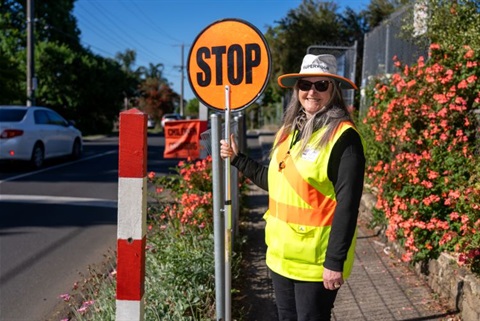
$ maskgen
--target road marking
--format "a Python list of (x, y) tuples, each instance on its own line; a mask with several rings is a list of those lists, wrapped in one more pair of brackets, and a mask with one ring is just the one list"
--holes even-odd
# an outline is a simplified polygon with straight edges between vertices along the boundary
[(8, 195), (2, 194), (0, 197), (0, 202), (15, 202), (45, 204), (65, 204), (77, 206), (90, 206), (112, 208), (117, 208), (117, 200), (99, 199), (92, 198), (70, 197), (55, 196), (35, 195)]
[(19, 175), (10, 177), (3, 180), (0, 180), (0, 185), (5, 182), (10, 181), (33, 175), (51, 170), (56, 169), (70, 165), (85, 161), (96, 158), (119, 152), (117, 150), (113, 150), (104, 153), (84, 158), (74, 161), (65, 163), (50, 167), (45, 168)]

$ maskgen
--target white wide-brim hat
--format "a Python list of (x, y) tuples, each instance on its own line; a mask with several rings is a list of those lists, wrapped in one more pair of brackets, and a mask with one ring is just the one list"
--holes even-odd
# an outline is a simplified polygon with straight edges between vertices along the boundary
[(281, 87), (288, 88), (294, 87), (298, 79), (309, 77), (327, 77), (339, 81), (341, 85), (341, 89), (358, 89), (356, 85), (350, 80), (337, 74), (337, 62), (334, 56), (329, 54), (317, 55), (307, 54), (303, 59), (302, 65), (299, 73), (295, 73), (285, 74), (278, 77), (278, 83)]

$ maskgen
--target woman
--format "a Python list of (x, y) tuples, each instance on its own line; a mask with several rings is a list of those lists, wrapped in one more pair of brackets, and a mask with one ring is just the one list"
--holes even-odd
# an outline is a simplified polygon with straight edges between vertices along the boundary
[(269, 191), (269, 208), (264, 217), (266, 221), (265, 236), (267, 246), (266, 263), (270, 270), (274, 288), (279, 320), (296, 320), (300, 321), (329, 320), (338, 290), (349, 276), (353, 265), (353, 261), (358, 210), (363, 188), (365, 161), (362, 141), (342, 97), (341, 88), (358, 89), (353, 82), (336, 74), (336, 58), (331, 55), (308, 55), (304, 57), (300, 73), (283, 75), (278, 78), (279, 85), (285, 88), (293, 88), (293, 94), (285, 113), (282, 125), (274, 142), (268, 168), (240, 153), (232, 135), (231, 144), (222, 139), (220, 154), (222, 158), (230, 157), (233, 165), (260, 187)]

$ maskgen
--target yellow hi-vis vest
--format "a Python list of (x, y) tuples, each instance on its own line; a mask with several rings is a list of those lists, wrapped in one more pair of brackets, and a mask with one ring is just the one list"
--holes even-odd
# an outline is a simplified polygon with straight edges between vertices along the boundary
[[(324, 149), (319, 150), (314, 147), (321, 137), (323, 130), (319, 130), (314, 133), (302, 155), (297, 155), (301, 146), (300, 142), (291, 147), (290, 155), (286, 156), (291, 145), (293, 134), (289, 135), (273, 152), (268, 170), (269, 208), (263, 217), (266, 221), (265, 238), (267, 246), (266, 263), (269, 268), (282, 276), (297, 280), (308, 281), (323, 281), (324, 262), (336, 204), (336, 198), (333, 185), (327, 174), (328, 163), (333, 146), (345, 130), (354, 126), (348, 122), (340, 125), (329, 142)], [(343, 278), (348, 279), (353, 265), (356, 232), (344, 263)], [(282, 160), (286, 163), (283, 170), (279, 171), (279, 164)]]

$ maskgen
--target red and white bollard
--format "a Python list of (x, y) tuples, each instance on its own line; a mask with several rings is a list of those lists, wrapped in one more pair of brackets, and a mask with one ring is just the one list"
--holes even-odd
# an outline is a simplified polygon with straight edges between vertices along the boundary
[(132, 109), (120, 113), (119, 152), (118, 212), (117, 243), (117, 280), (116, 303), (116, 321), (144, 321), (144, 292), (145, 270), (146, 222), (147, 192), (147, 179), (146, 175), (147, 161), (147, 115), (137, 109)]

